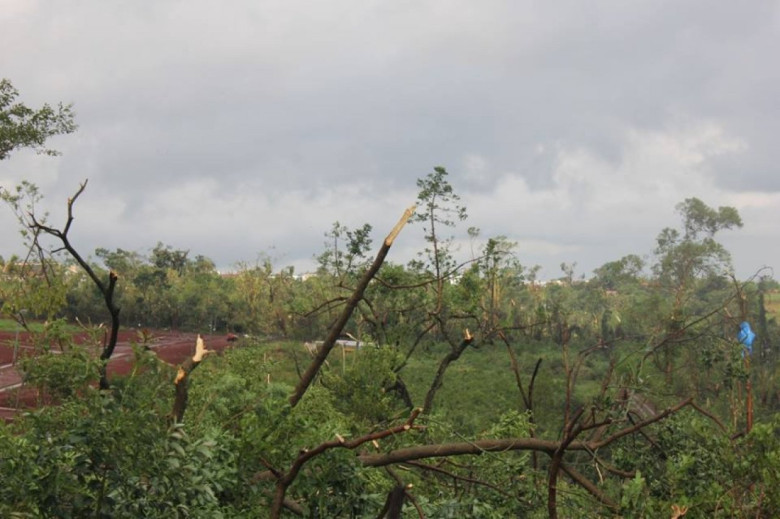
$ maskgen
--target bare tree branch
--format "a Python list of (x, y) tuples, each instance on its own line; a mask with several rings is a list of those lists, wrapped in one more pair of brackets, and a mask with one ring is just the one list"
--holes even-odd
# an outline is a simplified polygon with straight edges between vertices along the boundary
[(572, 467), (566, 464), (561, 464), (560, 468), (574, 481), (597, 499), (601, 503), (615, 510), (619, 509), (619, 505), (611, 499), (604, 493), (591, 481)]
[(100, 291), (111, 318), (111, 329), (108, 339), (104, 344), (100, 357), (103, 362), (100, 373), (100, 389), (108, 389), (109, 385), (107, 377), (107, 363), (112, 355), (118, 340), (118, 333), (120, 324), (119, 317), (120, 310), (114, 302), (114, 294), (118, 277), (115, 272), (110, 271), (107, 282), (102, 281), (90, 265), (79, 253), (71, 243), (68, 235), (74, 219), (73, 208), (75, 203), (87, 186), (88, 180), (85, 180), (79, 187), (75, 194), (67, 200), (67, 217), (66, 222), (62, 230), (56, 229), (38, 221), (33, 213), (28, 214), (29, 218), (28, 226), (34, 233), (34, 244), (40, 251), (40, 246), (37, 242), (37, 236), (41, 232), (51, 235), (62, 242), (63, 247), (78, 264)]
[(511, 367), (514, 374), (517, 386), (526, 409), (526, 410), (530, 410), (530, 404), (525, 392), (521, 379), (518, 361), (509, 341), (503, 331), (498, 331), (498, 337), (504, 342), (511, 361)]
[(358, 457), (364, 466), (379, 467), (428, 458), (436, 458), (463, 455), (478, 455), (488, 452), (501, 452), (519, 450), (535, 450), (551, 454), (558, 448), (560, 442), (530, 438), (511, 438), (507, 439), (493, 439), (479, 440), (472, 442), (463, 442), (443, 444), (425, 445), (403, 448), (380, 454), (363, 454)]
[(689, 397), (676, 405), (663, 411), (656, 415), (640, 422), (639, 422), (632, 426), (621, 430), (617, 432), (605, 439), (588, 444), (590, 449), (595, 451), (623, 437), (638, 431), (651, 424), (657, 422), (678, 411), (689, 404), (693, 401), (693, 397)]
[(452, 349), (442, 360), (436, 374), (426, 395), (423, 408), (423, 413), (428, 414), (431, 410), (433, 405), (433, 401), (436, 393), (442, 384), (444, 375), (449, 365), (460, 357), (465, 350), (473, 342), (473, 337), (467, 328), (460, 344)]
[(511, 498), (512, 496), (494, 484), (474, 478), (463, 476), (436, 466), (414, 461), (410, 461), (403, 464), (410, 466), (441, 474), (452, 479), (459, 480), (477, 485), (484, 486), (491, 489), (507, 498)]

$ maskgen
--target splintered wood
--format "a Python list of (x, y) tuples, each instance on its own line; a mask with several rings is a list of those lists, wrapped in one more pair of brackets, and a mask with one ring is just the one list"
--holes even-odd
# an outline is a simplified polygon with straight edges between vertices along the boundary
[(407, 208), (400, 219), (395, 226), (391, 231), (386, 238), (384, 242), (387, 247), (392, 246), (395, 239), (407, 222), (411, 217), (414, 213), (416, 206), (412, 206)]
[(213, 352), (206, 349), (205, 344), (200, 334), (199, 336), (198, 334), (196, 342), (196, 351), (193, 357), (193, 362), (197, 363), (201, 362), (204, 356)]

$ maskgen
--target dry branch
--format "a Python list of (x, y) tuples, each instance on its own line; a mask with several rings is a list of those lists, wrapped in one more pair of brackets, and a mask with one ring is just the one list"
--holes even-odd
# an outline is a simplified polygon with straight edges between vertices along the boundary
[(372, 264), (362, 277), (354, 291), (348, 300), (340, 316), (334, 324), (314, 359), (302, 376), (289, 400), (291, 407), (295, 407), (306, 392), (324, 363), (342, 331), (361, 299), (369, 283), (374, 277), (383, 263), (395, 239), (414, 211), (415, 207), (409, 207), (385, 239), (382, 246)]
[(112, 355), (118, 340), (119, 322), (119, 310), (114, 301), (114, 294), (118, 277), (115, 272), (110, 270), (107, 283), (100, 279), (90, 265), (78, 252), (72, 245), (68, 236), (74, 218), (73, 207), (78, 198), (85, 190), (88, 180), (85, 180), (73, 196), (67, 200), (67, 217), (66, 222), (62, 230), (51, 227), (37, 220), (34, 214), (28, 214), (29, 220), (28, 227), (33, 231), (34, 239), (33, 246), (38, 248), (42, 253), (42, 249), (36, 238), (42, 232), (61, 240), (62, 248), (57, 250), (66, 250), (99, 289), (111, 318), (111, 329), (108, 340), (104, 344), (100, 357), (103, 362), (100, 371), (100, 389), (109, 389), (107, 374), (107, 363)]

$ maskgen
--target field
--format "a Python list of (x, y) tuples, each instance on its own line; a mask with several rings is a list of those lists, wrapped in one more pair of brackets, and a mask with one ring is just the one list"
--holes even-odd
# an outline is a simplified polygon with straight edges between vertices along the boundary
[(771, 291), (766, 294), (765, 299), (765, 304), (767, 312), (769, 318), (780, 319), (780, 291)]

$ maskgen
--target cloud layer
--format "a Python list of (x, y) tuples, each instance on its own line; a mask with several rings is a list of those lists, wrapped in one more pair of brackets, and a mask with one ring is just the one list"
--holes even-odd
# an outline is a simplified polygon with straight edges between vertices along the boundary
[[(4, 72), (30, 105), (61, 101), (75, 103), (79, 133), (54, 140), (64, 156), (54, 159), (21, 152), (0, 164), (0, 186), (30, 178), (42, 188), (54, 218), (83, 178), (91, 181), (79, 204), (74, 232), (85, 251), (99, 246), (146, 250), (159, 241), (211, 257), (223, 268), (270, 250), (280, 262), (306, 269), (322, 245), (323, 234), (335, 220), (351, 226), (372, 222), (379, 238), (416, 196), (415, 179), (444, 164), (471, 217), (455, 236), (464, 239), (466, 226), (480, 227), (484, 236), (502, 234), (518, 242), (521, 263), (543, 265), (542, 277), (558, 277), (560, 262), (577, 262), (579, 274), (630, 253), (648, 254), (660, 229), (677, 223), (674, 205), (693, 195), (714, 206), (735, 205), (743, 216), (746, 228), (723, 236), (742, 277), (780, 258), (778, 156), (780, 68), (773, 53), (780, 45), (780, 2), (714, 5), (707, 1), (568, 2), (425, 0), (304, 2), (299, 0), (228, 3), (162, 0), (155, 3), (0, 0), (0, 54)], [(8, 255), (18, 246), (11, 214), (0, 215), (0, 254)], [(406, 230), (393, 258), (405, 262), (420, 245), (420, 229)]]

